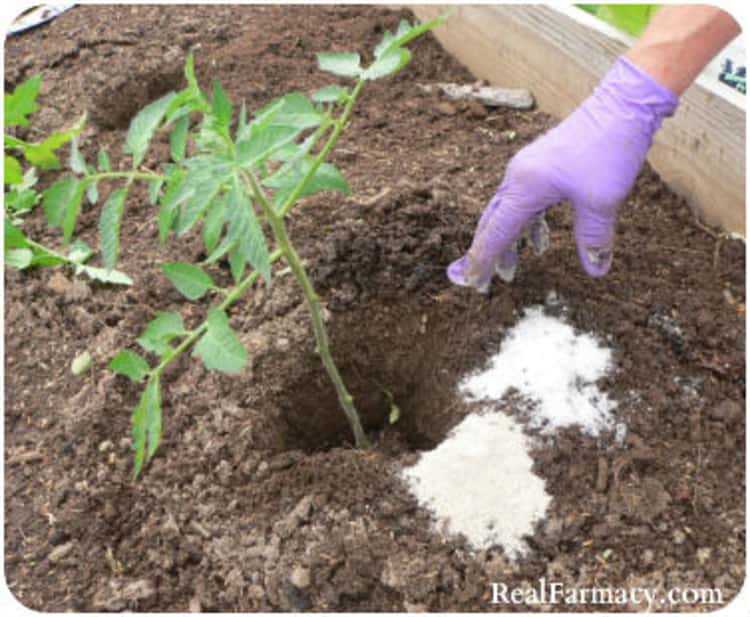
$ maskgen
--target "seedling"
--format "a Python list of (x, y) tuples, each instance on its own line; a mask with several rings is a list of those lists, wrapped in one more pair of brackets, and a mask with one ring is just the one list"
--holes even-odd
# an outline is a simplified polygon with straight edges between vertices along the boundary
[[(279, 98), (248, 117), (244, 102), (237, 113), (220, 84), (214, 82), (210, 98), (199, 88), (190, 56), (185, 65), (186, 89), (166, 95), (144, 108), (131, 123), (125, 148), (133, 157), (133, 171), (118, 174), (130, 183), (138, 179), (149, 181), (151, 202), (158, 207), (158, 226), (162, 243), (172, 234), (183, 236), (201, 225), (207, 257), (202, 264), (167, 262), (160, 267), (185, 298), (196, 301), (210, 294), (222, 298), (209, 309), (206, 319), (194, 329), (187, 329), (179, 312), (161, 312), (150, 322), (137, 342), (143, 350), (159, 359), (154, 365), (133, 350), (122, 351), (111, 361), (110, 368), (136, 382), (145, 382), (145, 388), (132, 416), (135, 457), (134, 477), (156, 453), (162, 434), (161, 379), (167, 366), (191, 347), (208, 369), (235, 373), (247, 365), (247, 352), (231, 326), (227, 311), (261, 278), (270, 286), (274, 261), (284, 260), (300, 285), (309, 310), (318, 353), (338, 395), (339, 403), (349, 422), (357, 447), (367, 447), (368, 441), (351, 397), (331, 356), (320, 300), (287, 232), (285, 218), (301, 199), (321, 191), (350, 191), (342, 172), (326, 160), (346, 126), (365, 83), (399, 72), (410, 60), (411, 54), (403, 45), (442, 22), (443, 18), (412, 26), (403, 20), (394, 34), (388, 32), (375, 48), (373, 62), (365, 68), (358, 53), (322, 53), (317, 56), (320, 69), (354, 81), (352, 86), (329, 85), (308, 96), (297, 92)], [(105, 262), (112, 268), (117, 256), (119, 229), (128, 188), (114, 190), (103, 209), (101, 229)], [(170, 130), (171, 162), (162, 164), (163, 175), (139, 170), (154, 134), (160, 126)], [(204, 267), (228, 258), (234, 285), (228, 288), (219, 287)], [(74, 181), (85, 184), (115, 176), (107, 170), (91, 174), (83, 160), (76, 165), (83, 177)], [(275, 245), (271, 251), (265, 233), (269, 231)]]

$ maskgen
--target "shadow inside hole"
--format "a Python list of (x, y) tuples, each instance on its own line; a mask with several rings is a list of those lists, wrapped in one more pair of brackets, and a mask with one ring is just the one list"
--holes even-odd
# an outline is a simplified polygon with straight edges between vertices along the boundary
[[(395, 309), (391, 306), (374, 308), (369, 306), (366, 323), (361, 320), (361, 311), (336, 316), (331, 333), (331, 349), (343, 379), (352, 396), (364, 428), (372, 439), (394, 430), (409, 450), (426, 450), (434, 448), (469, 411), (469, 405), (461, 399), (456, 383), (468, 372), (478, 367), (484, 359), (480, 347), (471, 347), (477, 328), (473, 322), (460, 319), (459, 307), (441, 307), (426, 312), (422, 306), (410, 313), (402, 307)], [(305, 359), (304, 370), (298, 371), (286, 386), (280, 403), (283, 440), (287, 448), (311, 452), (338, 446), (353, 446), (351, 429), (339, 405), (336, 393), (317, 355), (310, 352)], [(399, 407), (399, 420), (391, 425), (389, 419), (392, 403)]]

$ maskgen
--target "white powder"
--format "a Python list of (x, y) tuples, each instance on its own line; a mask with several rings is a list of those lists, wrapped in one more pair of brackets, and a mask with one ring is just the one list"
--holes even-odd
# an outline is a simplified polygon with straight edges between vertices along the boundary
[(416, 464), (401, 472), (412, 492), (421, 504), (431, 510), (446, 526), (449, 533), (464, 534), (471, 545), (479, 549), (501, 544), (509, 556), (515, 557), (526, 552), (527, 546), (521, 537), (532, 534), (535, 522), (543, 518), (551, 497), (546, 493), (543, 480), (532, 472), (532, 460), (527, 451), (527, 440), (518, 424), (511, 418), (501, 413), (489, 413), (468, 415), (437, 448), (422, 455)]
[(546, 432), (566, 426), (579, 425), (583, 431), (595, 436), (603, 430), (614, 429), (614, 419), (611, 413), (616, 404), (594, 384), (596, 380), (606, 375), (611, 366), (611, 352), (589, 334), (576, 334), (572, 327), (559, 319), (542, 314), (541, 306), (527, 309), (524, 316), (508, 333), (497, 355), (492, 358), (486, 370), (466, 378), (460, 384), (460, 390), (471, 399), (500, 399), (513, 387), (523, 396), (534, 403), (529, 422), (531, 427), (542, 428)]
[[(516, 420), (500, 412), (468, 415), (437, 448), (423, 454), (415, 465), (403, 471), (402, 475), (415, 497), (446, 526), (448, 533), (463, 534), (474, 548), (481, 549), (500, 544), (511, 559), (527, 551), (523, 536), (532, 534), (535, 523), (543, 518), (551, 497), (545, 490), (544, 481), (532, 472), (532, 460), (528, 453), (528, 442)], [(533, 403), (529, 423), (546, 431), (575, 424), (594, 436), (604, 429), (622, 429), (624, 425), (615, 425), (611, 412), (615, 404), (593, 383), (608, 372), (611, 365), (611, 353), (592, 336), (585, 334), (576, 335), (572, 327), (560, 320), (543, 314), (541, 307), (534, 307), (509, 331), (498, 352), (486, 370), (468, 377), (460, 383), (460, 390), (471, 399), (500, 400), (512, 387)]]

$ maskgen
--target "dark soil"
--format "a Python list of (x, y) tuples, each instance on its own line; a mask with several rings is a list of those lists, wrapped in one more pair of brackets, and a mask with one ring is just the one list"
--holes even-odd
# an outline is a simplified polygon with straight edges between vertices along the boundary
[[(9, 588), (22, 603), (37, 610), (242, 611), (272, 610), (399, 611), (535, 610), (489, 604), (491, 582), (533, 587), (539, 577), (579, 587), (719, 588), (727, 602), (737, 593), (745, 577), (745, 279), (744, 244), (705, 231), (685, 205), (646, 167), (622, 212), (615, 265), (606, 279), (589, 279), (577, 264), (569, 207), (559, 206), (549, 214), (553, 246), (541, 259), (524, 252), (521, 270), (512, 285), (495, 283), (488, 298), (450, 285), (443, 269), (467, 248), (478, 216), (499, 182), (508, 158), (556, 120), (540, 113), (490, 110), (425, 94), (416, 83), (474, 81), (429, 35), (413, 45), (414, 61), (401, 75), (369, 86), (333, 158), (349, 178), (353, 195), (323, 194), (303, 202), (289, 227), (330, 313), (334, 353), (376, 443), (372, 451), (356, 452), (312, 344), (306, 309), (291, 276), (277, 276), (272, 289), (257, 288), (231, 312), (251, 356), (250, 367), (237, 377), (211, 373), (188, 357), (167, 373), (164, 388), (164, 438), (159, 453), (140, 481), (131, 483), (130, 413), (140, 389), (105, 369), (112, 354), (133, 342), (157, 310), (181, 310), (189, 325), (200, 322), (210, 301), (186, 304), (157, 268), (160, 261), (198, 258), (203, 246), (198, 236), (158, 248), (156, 220), (142, 188), (128, 202), (120, 267), (136, 280), (132, 289), (102, 287), (57, 269), (5, 273), (5, 571)], [(245, 97), (251, 109), (291, 90), (312, 91), (330, 80), (316, 70), (314, 51), (356, 49), (367, 51), (406, 14), (381, 8), (290, 6), (83, 6), (47, 25), (6, 41), (5, 89), (40, 71), (44, 77), (42, 105), (28, 139), (72, 123), (85, 109), (91, 114), (82, 149), (91, 158), (101, 146), (110, 147), (116, 165), (129, 165), (120, 148), (129, 119), (145, 102), (180, 86), (184, 53), (193, 50), (202, 84), (218, 78), (236, 102)], [(574, 429), (539, 441), (535, 461), (554, 500), (523, 561), (511, 563), (498, 548), (473, 554), (461, 539), (441, 536), (398, 479), (397, 471), (440, 440), (466, 411), (454, 398), (457, 379), (483, 364), (525, 307), (542, 303), (554, 289), (573, 324), (606, 340), (615, 350), (617, 370), (604, 383), (629, 431), (622, 446), (608, 438), (598, 443)], [(88, 206), (76, 233), (95, 245), (99, 207)], [(45, 242), (60, 242), (37, 212), (28, 222), (29, 233)], [(94, 356), (94, 371), (74, 378), (69, 362), (84, 349)], [(388, 390), (401, 408), (401, 421), (388, 425)], [(147, 167), (168, 151), (167, 135), (159, 135)], [(634, 607), (555, 606), (550, 610), (621, 610)], [(687, 603), (676, 610), (701, 610)]]

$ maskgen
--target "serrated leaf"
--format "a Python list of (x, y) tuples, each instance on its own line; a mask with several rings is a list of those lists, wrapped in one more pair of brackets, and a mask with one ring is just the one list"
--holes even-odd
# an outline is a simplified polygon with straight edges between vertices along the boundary
[(240, 247), (239, 243), (237, 243), (229, 254), (229, 261), (230, 269), (234, 282), (238, 283), (241, 279), (244, 273), (247, 260), (243, 252)]
[(159, 194), (160, 190), (164, 183), (164, 180), (156, 180), (149, 183), (148, 187), (149, 203), (154, 206), (158, 201)]
[(70, 163), (70, 169), (75, 173), (83, 175), (87, 174), (87, 164), (78, 146), (77, 139), (74, 135), (70, 141), (71, 142)]
[(176, 162), (184, 161), (187, 141), (188, 131), (190, 121), (189, 116), (185, 115), (178, 119), (175, 124), (170, 136), (170, 151), (172, 159)]
[(70, 238), (79, 212), (84, 191), (84, 183), (76, 178), (69, 177), (56, 182), (43, 193), (43, 207), (47, 215), (48, 224), (52, 227), (57, 227), (62, 225), (66, 244)]
[(228, 242), (237, 242), (238, 250), (250, 264), (270, 284), (271, 277), (270, 258), (265, 236), (252, 206), (239, 182), (235, 179), (232, 188), (226, 195), (225, 207), (229, 221), (229, 231), (227, 235)]
[(401, 70), (411, 60), (411, 54), (408, 49), (402, 48), (396, 48), (392, 50), (376, 59), (361, 75), (362, 79), (369, 80), (375, 80), (395, 73)]
[(150, 373), (151, 368), (147, 361), (140, 355), (130, 350), (124, 350), (115, 356), (109, 364), (109, 368), (114, 372), (126, 376), (134, 382), (140, 382)]
[(38, 96), (41, 84), (41, 75), (35, 75), (17, 86), (14, 90), (12, 94), (5, 94), (4, 99), (4, 123), (6, 127), (21, 125), (22, 126), (29, 126), (29, 121), (27, 116), (39, 109), (38, 105), (35, 101)]
[(270, 125), (263, 126), (252, 124), (250, 128), (250, 133), (248, 138), (236, 144), (236, 162), (238, 166), (247, 169), (253, 169), (270, 158), (277, 150), (290, 143), (299, 135), (300, 129), (295, 127)]
[(228, 372), (238, 372), (247, 365), (247, 352), (242, 343), (230, 325), (227, 315), (222, 311), (213, 307), (209, 312), (207, 320), (207, 329), (196, 345), (193, 354), (200, 357), (207, 369)]
[[(309, 172), (312, 166), (312, 160), (309, 156), (290, 166), (286, 166), (273, 175), (263, 181), (264, 185), (275, 190), (274, 195), (274, 205), (276, 209), (282, 208), (296, 188)], [(346, 179), (337, 167), (331, 163), (322, 163), (313, 175), (307, 181), (299, 196), (301, 198), (312, 195), (318, 192), (329, 190), (348, 194), (350, 189)]]
[(322, 103), (329, 102), (342, 102), (348, 93), (347, 89), (337, 85), (330, 85), (322, 88), (313, 93), (311, 97), (313, 101)]
[(111, 172), (111, 165), (110, 158), (107, 151), (103, 149), (99, 151), (97, 159), (98, 170), (102, 172)]
[(214, 251), (219, 241), (224, 226), (226, 213), (225, 214), (224, 200), (219, 199), (214, 201), (209, 208), (205, 217), (202, 231), (206, 253), (210, 255)]
[(188, 161), (194, 165), (181, 179), (178, 186), (171, 192), (168, 199), (163, 200), (169, 210), (179, 206), (180, 210), (172, 226), (178, 235), (182, 235), (188, 232), (203, 216), (224, 182), (228, 181), (232, 174), (232, 162), (218, 156), (208, 156), (204, 157), (194, 157)]
[(119, 254), (120, 244), (120, 233), (122, 217), (128, 192), (124, 187), (111, 192), (102, 209), (99, 224), (99, 229), (102, 253), (105, 266), (108, 270), (114, 269)]
[(189, 263), (179, 262), (169, 262), (161, 264), (162, 270), (182, 295), (191, 300), (196, 300), (202, 298), (209, 289), (215, 288), (214, 282), (210, 276), (197, 266)]
[(318, 53), (317, 57), (320, 70), (344, 77), (358, 77), (361, 71), (360, 62), (360, 57), (358, 53)]
[(79, 265), (85, 263), (95, 252), (86, 242), (80, 239), (76, 239), (72, 244), (67, 257), (69, 261)]
[(144, 333), (136, 342), (146, 351), (160, 355), (164, 354), (169, 348), (169, 342), (176, 337), (187, 335), (181, 315), (176, 312), (158, 312), (157, 317), (148, 324)]
[(138, 477), (145, 463), (149, 462), (158, 448), (160, 442), (162, 429), (162, 417), (160, 387), (160, 380), (158, 374), (150, 379), (137, 406), (132, 411), (132, 432), (134, 443), (134, 479)]
[(217, 124), (222, 130), (228, 130), (232, 115), (232, 105), (221, 85), (218, 81), (214, 81), (213, 86), (212, 111)]
[(177, 168), (169, 175), (165, 192), (162, 198), (158, 215), (159, 235), (161, 244), (164, 246), (175, 221), (179, 204), (177, 201), (178, 193), (182, 188), (187, 172), (181, 168)]
[(19, 269), (24, 269), (28, 267), (32, 264), (33, 252), (30, 248), (18, 248), (14, 249), (6, 247), (4, 257), (5, 266), (13, 267)]
[(24, 180), (22, 168), (18, 160), (11, 155), (5, 154), (4, 163), (4, 183), (10, 185), (22, 184)]
[(133, 158), (133, 167), (139, 167), (147, 151), (154, 133), (159, 126), (170, 104), (176, 95), (173, 91), (143, 108), (131, 121), (127, 135), (124, 151), (131, 154)]
[(84, 265), (78, 265), (75, 269), (76, 274), (85, 273), (90, 279), (107, 284), (114, 284), (127, 286), (131, 286), (133, 283), (132, 279), (126, 274), (117, 270), (109, 270), (97, 267)]
[(443, 15), (426, 22), (411, 24), (404, 20), (401, 21), (395, 35), (387, 31), (384, 35), (382, 40), (375, 48), (374, 52), (375, 58), (380, 58), (397, 48), (401, 47), (411, 40), (430, 30), (446, 21), (448, 15)]

